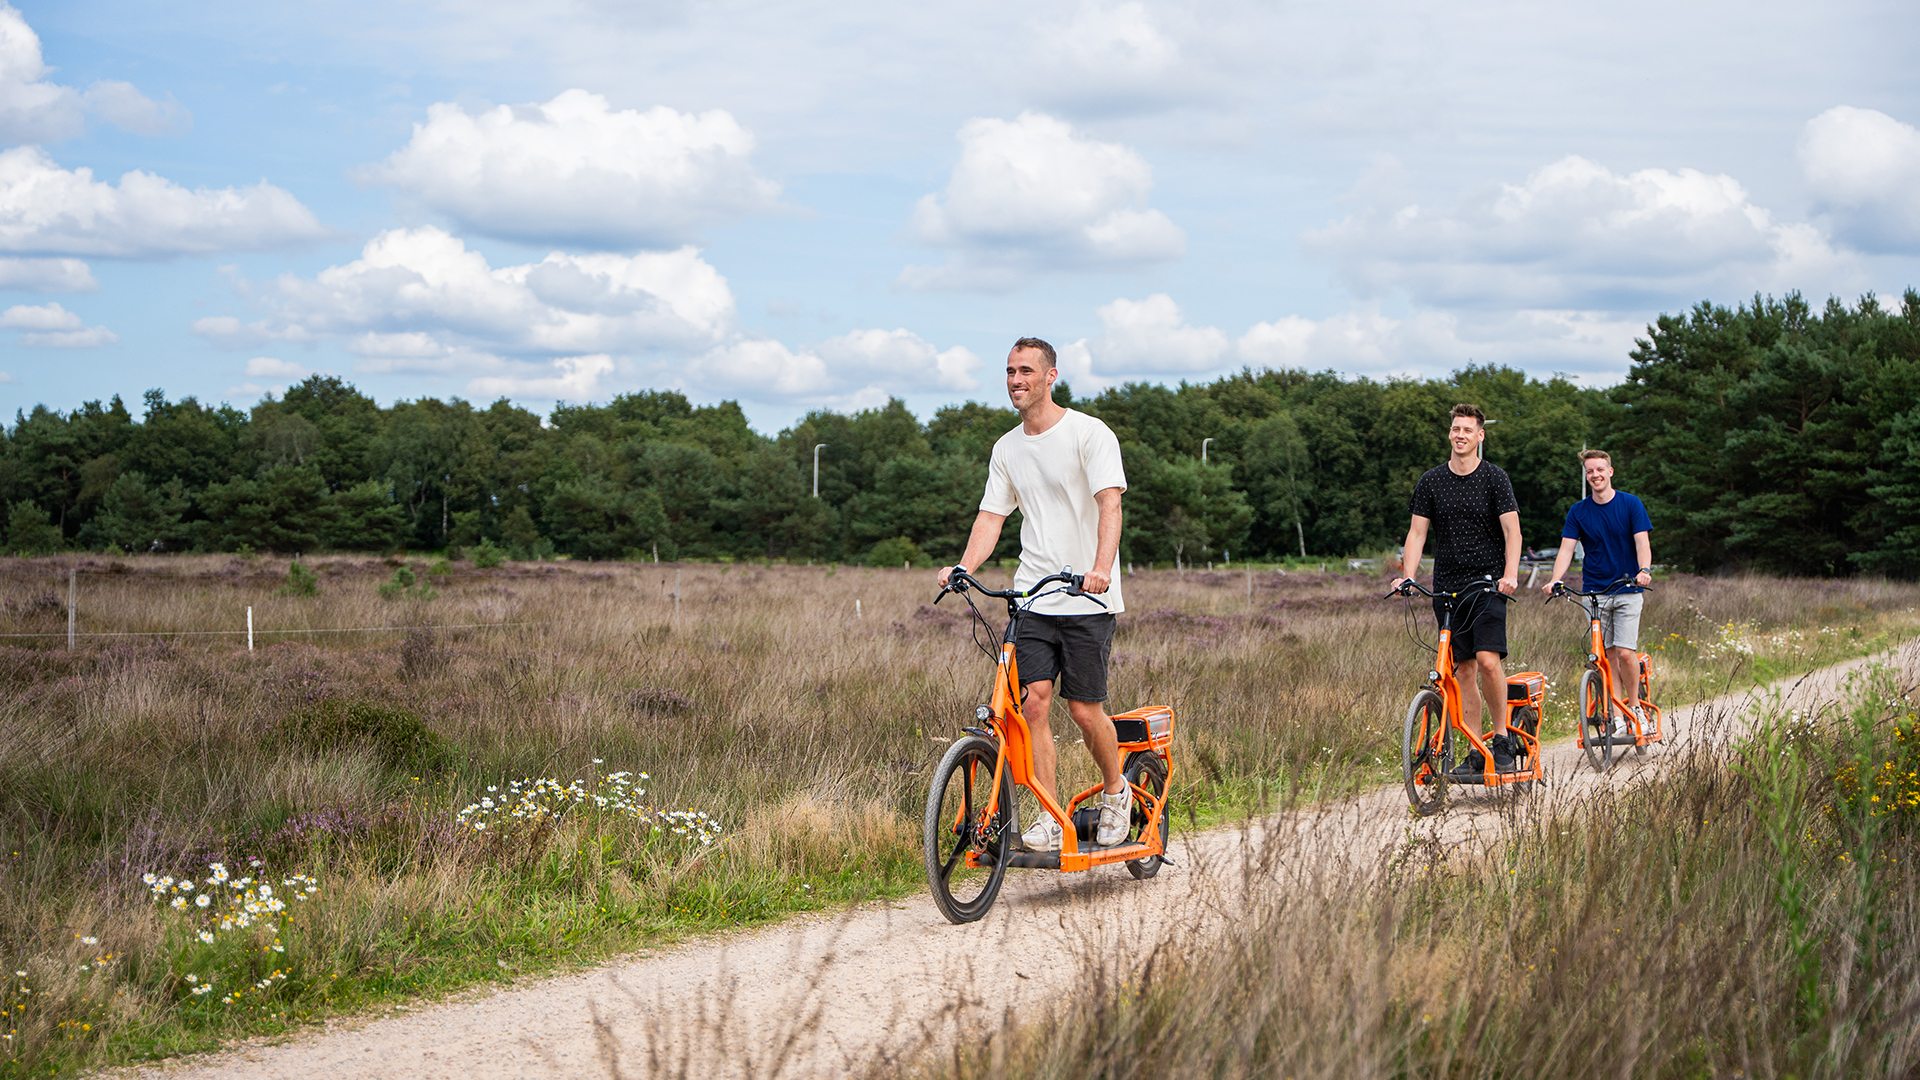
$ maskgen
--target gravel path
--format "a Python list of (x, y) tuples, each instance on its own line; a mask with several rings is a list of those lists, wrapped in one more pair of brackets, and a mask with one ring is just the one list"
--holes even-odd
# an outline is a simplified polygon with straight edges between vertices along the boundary
[[(1448, 813), (1410, 821), (1398, 785), (1323, 808), (1280, 815), (1257, 825), (1174, 838), (1174, 864), (1147, 882), (1136, 882), (1119, 866), (1070, 875), (1038, 871), (1014, 871), (989, 917), (961, 928), (947, 924), (924, 896), (860, 906), (835, 917), (799, 917), (757, 930), (708, 937), (566, 976), (330, 1024), (274, 1044), (253, 1041), (216, 1054), (110, 1071), (110, 1076), (202, 1080), (408, 1077), (483, 1080), (513, 1077), (846, 1075), (913, 1059), (975, 1021), (1057, 996), (1087, 955), (1107, 955), (1123, 970), (1142, 958), (1127, 943), (1202, 935), (1232, 919), (1249, 881), (1262, 888), (1325, 885), (1327, 867), (1342, 864), (1366, 873), (1411, 842), (1482, 848), (1496, 842), (1517, 805), (1510, 792), (1458, 789)], [(1762, 695), (1741, 693), (1670, 715), (1670, 741), (1641, 758), (1631, 754), (1605, 778), (1593, 772), (1571, 740), (1547, 748), (1547, 785), (1524, 797), (1530, 810), (1549, 813), (1604, 784), (1618, 787), (1653, 774), (1688, 740), (1723, 740)], [(1837, 699), (1847, 675), (1876, 660), (1910, 675), (1920, 671), (1920, 642), (1881, 656), (1842, 664), (1773, 686), (1794, 709), (1807, 710)]]

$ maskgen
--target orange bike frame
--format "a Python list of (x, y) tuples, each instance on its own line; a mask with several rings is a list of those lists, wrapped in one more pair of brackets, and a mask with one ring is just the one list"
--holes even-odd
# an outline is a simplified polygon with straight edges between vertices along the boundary
[[(1469, 744), (1480, 752), (1485, 763), (1485, 784), (1491, 786), (1535, 779), (1542, 773), (1536, 759), (1535, 767), (1523, 772), (1497, 773), (1491, 751), (1480, 737), (1468, 730), (1464, 725), (1460, 686), (1454, 672), (1455, 666), (1452, 647), (1452, 632), (1449, 626), (1439, 631), (1435, 670), (1438, 675), (1436, 688), (1441, 696), (1448, 725), (1465, 737)], [(1434, 773), (1438, 756), (1434, 755), (1425, 766), (1430, 776)], [(1501, 707), (1508, 709), (1510, 715), (1512, 706), (1503, 696)], [(1435, 734), (1433, 746), (1438, 749), (1440, 734)]]
[[(1635, 711), (1628, 703), (1617, 695), (1611, 666), (1603, 641), (1601, 621), (1595, 605), (1585, 605), (1590, 618), (1590, 648), (1589, 655), (1595, 658), (1588, 663), (1601, 674), (1607, 697), (1622, 712), (1627, 723), (1637, 729), (1635, 737), (1637, 744), (1643, 744), (1654, 735), (1634, 720)], [(1585, 716), (1580, 719), (1579, 743), (1583, 748), (1588, 734)], [(1644, 704), (1657, 709), (1650, 701)]]
[[(1100, 783), (1076, 796), (1065, 810), (1034, 783), (1031, 730), (1020, 709), (1018, 669), (1013, 643), (1003, 641), (1000, 648), (998, 671), (990, 706), (993, 727), (1001, 745), (985, 819), (990, 820), (997, 811), (1002, 778), (1010, 773), (1013, 782), (1030, 790), (1045, 810), (1061, 825), (1063, 837), (1059, 869), (1066, 872), (1161, 855), (1159, 824), (1172, 784), (1164, 784), (1162, 794), (1158, 798), (1137, 785), (1130, 785), (1135, 799), (1152, 806), (1142, 833), (1149, 840), (1115, 846), (1091, 853), (1080, 852), (1071, 816), (1072, 808), (1105, 785)], [(967, 862), (975, 864), (975, 856), (970, 850)]]

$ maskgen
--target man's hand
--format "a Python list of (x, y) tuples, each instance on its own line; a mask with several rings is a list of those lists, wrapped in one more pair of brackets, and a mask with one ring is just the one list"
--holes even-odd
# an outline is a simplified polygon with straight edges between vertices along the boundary
[(1555, 578), (1542, 587), (1542, 591), (1550, 598), (1554, 595), (1554, 591), (1556, 587), (1562, 584), (1561, 578)]
[(955, 569), (965, 570), (965, 567), (948, 566), (944, 566), (937, 571), (937, 582), (939, 587), (943, 589), (948, 587), (950, 578)]
[(1391, 591), (1397, 591), (1402, 588), (1405, 584), (1413, 580), (1411, 577), (1398, 577), (1392, 582)]
[(1093, 570), (1084, 575), (1082, 591), (1091, 594), (1100, 594), (1107, 591), (1111, 583), (1111, 573), (1098, 570)]
[(1500, 592), (1507, 595), (1511, 595), (1515, 593), (1518, 587), (1517, 576), (1511, 575), (1500, 577), (1497, 587)]
[(1651, 582), (1650, 572), (1642, 568), (1636, 575), (1634, 579), (1636, 585), (1643, 588), (1650, 586)]

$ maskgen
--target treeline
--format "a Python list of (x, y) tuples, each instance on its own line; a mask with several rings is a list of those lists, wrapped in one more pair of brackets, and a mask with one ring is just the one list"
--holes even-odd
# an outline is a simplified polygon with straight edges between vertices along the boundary
[[(1497, 367), (1468, 367), (1444, 379), (1378, 381), (1299, 371), (1247, 371), (1203, 385), (1130, 384), (1084, 400), (1058, 385), (1061, 402), (1103, 418), (1120, 436), (1130, 481), (1122, 558), (1140, 563), (1375, 552), (1399, 541), (1417, 476), (1445, 458), (1446, 410), (1457, 401), (1478, 402), (1492, 419), (1487, 456), (1513, 475), (1528, 546), (1555, 546), (1566, 506), (1580, 494), (1577, 452), (1585, 445), (1613, 450), (1621, 486), (1649, 502), (1659, 559), (1702, 571), (1730, 565), (1823, 576), (1871, 569), (1910, 577), (1920, 546), (1920, 302), (1911, 289), (1896, 313), (1869, 296), (1851, 308), (1833, 301), (1817, 317), (1798, 295), (1662, 318), (1635, 350), (1628, 381), (1604, 392)], [(539, 417), (502, 399), (486, 407), (427, 399), (383, 408), (339, 379), (317, 375), (246, 412), (149, 391), (137, 422), (120, 400), (18, 414), (0, 449), (8, 550), (367, 550), (461, 548), (489, 541), (516, 557), (821, 559), (891, 565), (955, 557), (977, 508), (992, 442), (1018, 422), (1012, 411), (971, 402), (943, 408), (923, 424), (899, 402), (851, 415), (817, 411), (772, 438), (753, 432), (735, 403), (694, 407), (679, 393), (646, 391)], [(1002, 551), (1016, 550), (1017, 528), (1007, 529)]]

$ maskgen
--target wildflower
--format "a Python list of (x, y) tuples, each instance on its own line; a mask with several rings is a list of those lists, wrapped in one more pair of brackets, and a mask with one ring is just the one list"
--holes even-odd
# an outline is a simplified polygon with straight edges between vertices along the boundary
[(199, 932), (198, 936), (200, 941), (206, 944), (212, 944), (215, 940), (215, 934), (204, 930)]
[(210, 905), (211, 899), (209, 895), (202, 893), (197, 896), (194, 901), (195, 905), (201, 908), (205, 908)]
[(99, 939), (96, 937), (85, 937), (81, 939), (84, 945), (85, 944), (90, 946), (99, 944)]

